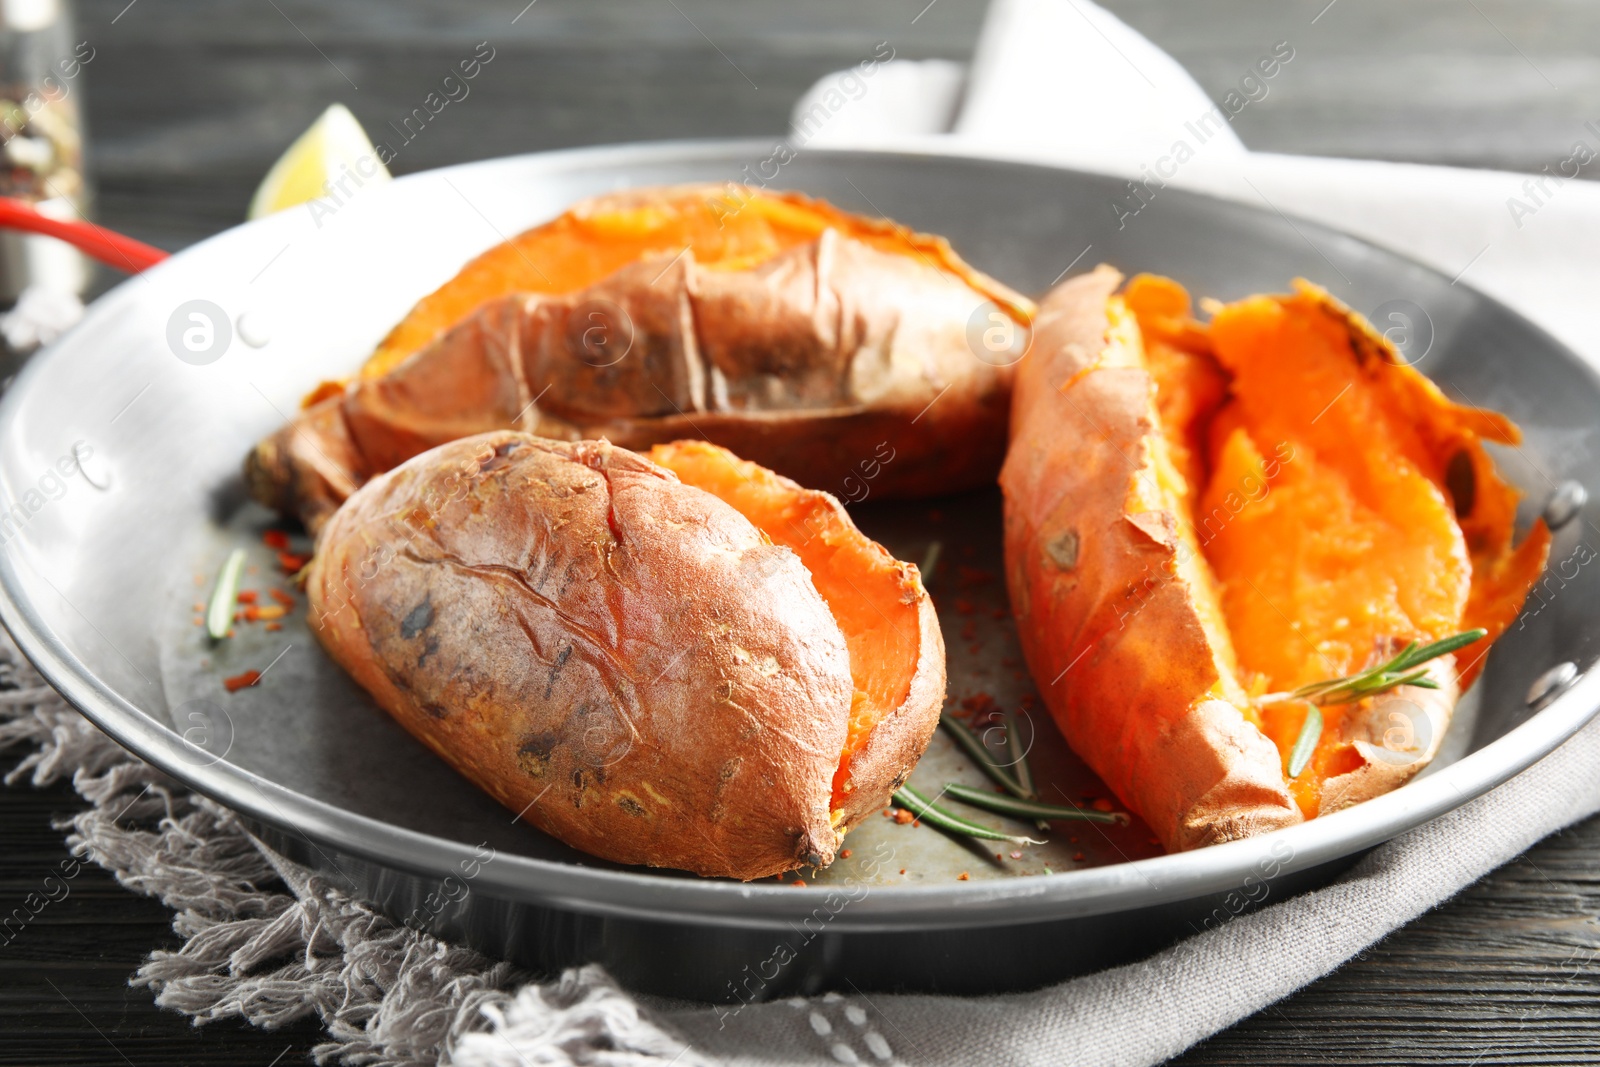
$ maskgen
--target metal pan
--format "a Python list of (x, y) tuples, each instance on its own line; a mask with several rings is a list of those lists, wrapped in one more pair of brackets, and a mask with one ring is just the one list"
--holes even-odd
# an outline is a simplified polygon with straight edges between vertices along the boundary
[[(1100, 261), (1173, 275), (1196, 293), (1230, 299), (1309, 276), (1361, 311), (1407, 326), (1406, 352), (1456, 398), (1506, 411), (1527, 430), (1526, 445), (1497, 457), (1527, 495), (1525, 522), (1569, 479), (1596, 491), (1600, 383), (1572, 353), (1512, 311), (1401, 256), (1308, 222), (1170, 190), (1130, 217), (1122, 181), (1068, 170), (930, 155), (777, 149), (763, 142), (611, 147), (481, 162), (362, 189), (224, 233), (127, 282), (96, 304), (83, 324), (31, 363), (0, 404), (0, 617), (45, 676), (119, 743), (244, 816), (270, 844), (400, 918), (545, 970), (596, 959), (638, 989), (733, 1002), (840, 986), (972, 992), (1022, 988), (1127, 959), (1252, 906), (1325, 881), (1367, 848), (1449, 810), (1529, 766), (1581, 726), (1600, 704), (1600, 679), (1586, 675), (1600, 639), (1600, 584), (1586, 540), (1600, 532), (1582, 516), (1558, 530), (1550, 576), (1499, 646), (1437, 763), (1410, 785), (1371, 802), (1268, 837), (1172, 856), (1159, 855), (1144, 828), (1056, 830), (1046, 846), (994, 854), (923, 828), (874, 819), (851, 836), (851, 857), (816, 877), (744, 884), (610, 865), (576, 853), (516, 821), (403, 733), (321, 654), (297, 611), (278, 633), (243, 625), (236, 639), (212, 649), (191, 619), (215, 565), (233, 545), (251, 546), (256, 588), (284, 585), (258, 535), (271, 518), (244, 498), (237, 471), (250, 444), (282, 423), (314, 381), (351, 372), (413, 301), (450, 277), (467, 258), (588, 194), (633, 185), (775, 176), (770, 181), (949, 236), (969, 261), (1027, 292)], [(921, 560), (938, 541), (941, 562), (930, 580), (951, 649), (951, 697), (1017, 706), (1028, 693), (999, 582), (999, 500), (993, 492), (909, 505), (865, 500), (854, 508), (863, 526), (905, 557)], [(1040, 717), (1030, 755), (1041, 777), (1074, 801), (1107, 795)], [(980, 781), (940, 737), (912, 780), (936, 792), (945, 780)], [(266, 671), (260, 685), (229, 696), (221, 680), (249, 668)], [(1567, 675), (1533, 707), (1529, 689), (1563, 663)]]

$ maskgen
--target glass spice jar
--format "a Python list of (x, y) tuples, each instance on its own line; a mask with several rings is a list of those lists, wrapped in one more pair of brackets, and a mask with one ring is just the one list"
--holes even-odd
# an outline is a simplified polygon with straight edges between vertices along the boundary
[[(83, 218), (89, 207), (90, 195), (85, 174), (81, 101), (83, 70), (94, 59), (95, 49), (86, 41), (75, 41), (69, 0), (0, 0), (0, 195), (30, 201), (42, 214), (61, 219)], [(0, 230), (0, 302), (10, 304), (29, 286), (74, 294), (83, 292), (90, 279), (89, 264), (78, 251), (54, 239)]]

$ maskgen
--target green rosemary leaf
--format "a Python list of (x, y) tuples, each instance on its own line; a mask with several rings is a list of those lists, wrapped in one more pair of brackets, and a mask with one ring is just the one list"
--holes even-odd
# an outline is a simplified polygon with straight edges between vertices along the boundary
[(1322, 732), (1323, 718), (1320, 708), (1314, 704), (1308, 704), (1306, 717), (1290, 754), (1287, 772), (1290, 779), (1298, 778), (1309, 762)]
[(1014, 798), (986, 792), (956, 783), (946, 785), (945, 794), (954, 800), (996, 813), (1020, 818), (1062, 821), (1084, 821), (1111, 824), (1127, 824), (1130, 818), (1122, 812), (1102, 812), (1074, 807), (1067, 807)]
[(1008, 769), (1000, 764), (979, 737), (969, 728), (947, 713), (941, 713), (940, 723), (958, 744), (986, 775), (1012, 795), (1022, 799), (1030, 799), (1031, 795)]
[(943, 830), (969, 837), (988, 840), (1001, 840), (1019, 844), (1039, 845), (1045, 843), (1024, 836), (1007, 834), (965, 819), (935, 805), (908, 785), (903, 785), (894, 794), (894, 802), (914, 814), (918, 819)]
[(1413, 641), (1388, 661), (1354, 675), (1312, 683), (1292, 691), (1267, 694), (1252, 700), (1258, 706), (1302, 700), (1321, 706), (1349, 703), (1408, 685), (1438, 690), (1439, 685), (1427, 676), (1427, 670), (1423, 665), (1436, 658), (1459, 650), (1480, 640), (1488, 634), (1481, 628), (1459, 633), (1422, 646)]
[(246, 559), (246, 552), (242, 549), (235, 549), (227, 558), (219, 570), (208, 605), (206, 616), (207, 634), (214, 640), (220, 640), (226, 637), (231, 625), (242, 573)]

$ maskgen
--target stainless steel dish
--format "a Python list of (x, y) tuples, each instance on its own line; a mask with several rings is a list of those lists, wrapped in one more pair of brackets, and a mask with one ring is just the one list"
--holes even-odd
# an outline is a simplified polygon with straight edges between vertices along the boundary
[[(1307, 222), (1170, 190), (1118, 226), (1122, 181), (1060, 169), (914, 154), (799, 151), (779, 167), (772, 144), (741, 142), (620, 147), (526, 156), (424, 174), (231, 230), (126, 283), (97, 303), (83, 324), (32, 363), (0, 404), (0, 616), (41, 672), (122, 745), (239, 812), (274, 846), (397, 916), (543, 969), (597, 959), (634, 986), (679, 996), (740, 1000), (834, 987), (978, 991), (1027, 987), (1131, 957), (1252, 905), (1326, 880), (1363, 851), (1460, 804), (1529, 766), (1579, 728), (1600, 706), (1600, 680), (1587, 673), (1600, 640), (1600, 579), (1586, 543), (1598, 530), (1582, 515), (1558, 530), (1550, 578), (1491, 658), (1472, 714), (1459, 717), (1442, 760), (1398, 792), (1279, 834), (1181, 855), (1158, 856), (1139, 826), (998, 858), (930, 831), (876, 819), (852, 836), (853, 858), (805, 885), (742, 884), (608, 865), (571, 851), (513, 819), (394, 726), (317, 649), (298, 614), (280, 634), (242, 626), (238, 639), (211, 650), (192, 624), (192, 606), (227, 546), (252, 543), (263, 586), (273, 563), (258, 537), (269, 516), (244, 500), (237, 471), (249, 445), (282, 422), (314, 381), (351, 371), (414, 300), (448, 278), (466, 258), (591, 193), (631, 185), (729, 179), (776, 169), (774, 182), (944, 234), (975, 264), (1027, 292), (1100, 261), (1173, 275), (1197, 293), (1228, 299), (1309, 276), (1358, 309), (1409, 327), (1407, 352), (1453, 396), (1508, 412), (1527, 430), (1526, 445), (1498, 457), (1527, 495), (1527, 519), (1568, 479), (1599, 491), (1600, 382), (1572, 353), (1512, 311), (1399, 255)], [(997, 498), (983, 495), (916, 505), (858, 507), (862, 525), (914, 560), (939, 539), (945, 562), (931, 584), (947, 627), (954, 699), (985, 692), (1008, 704), (1025, 694), (998, 582)], [(1034, 758), (1070, 794), (1101, 789), (1043, 725)], [(939, 743), (917, 773), (925, 784), (973, 772)], [(1577, 678), (1535, 710), (1527, 696), (1541, 674), (1569, 662)], [(227, 696), (222, 676), (267, 667), (262, 685)]]

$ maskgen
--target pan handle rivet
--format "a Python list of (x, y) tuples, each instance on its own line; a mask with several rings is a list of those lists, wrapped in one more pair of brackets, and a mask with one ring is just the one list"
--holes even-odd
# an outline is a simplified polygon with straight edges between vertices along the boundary
[(1587, 491), (1582, 484), (1574, 480), (1564, 480), (1556, 489), (1545, 506), (1543, 516), (1548, 527), (1553, 531), (1558, 530), (1577, 517), (1587, 503)]
[(1575, 664), (1570, 661), (1565, 661), (1552, 667), (1539, 676), (1530, 687), (1527, 696), (1527, 705), (1534, 711), (1541, 710), (1572, 685), (1580, 675)]

